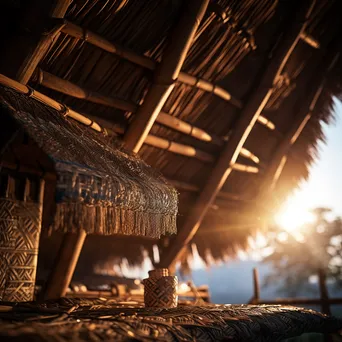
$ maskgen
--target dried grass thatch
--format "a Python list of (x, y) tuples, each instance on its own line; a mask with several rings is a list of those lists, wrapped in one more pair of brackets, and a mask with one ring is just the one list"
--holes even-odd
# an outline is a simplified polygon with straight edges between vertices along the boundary
[[(299, 41), (285, 66), (281, 76), (273, 87), (273, 93), (261, 115), (273, 123), (276, 129), (271, 129), (257, 122), (243, 146), (260, 159), (258, 174), (233, 170), (223, 187), (224, 193), (240, 200), (229, 200), (221, 194), (205, 218), (193, 240), (198, 245), (200, 255), (206, 260), (207, 250), (218, 260), (236, 253), (237, 249), (246, 247), (248, 237), (258, 230), (267, 215), (278, 207), (301, 180), (308, 177), (309, 166), (317, 156), (317, 142), (324, 140), (321, 122), (331, 123), (333, 116), (333, 97), (341, 95), (341, 59), (337, 61), (327, 80), (309, 121), (287, 155), (287, 162), (273, 192), (273, 198), (266, 203), (258, 200), (267, 167), (271, 162), (277, 148), (295, 120), (301, 104), (313, 86), (312, 80), (323, 58), (329, 51), (333, 40), (339, 38), (341, 31), (340, 20), (341, 2), (337, 0), (322, 0), (315, 3), (305, 33), (309, 39)], [(236, 101), (229, 101), (197, 87), (178, 81), (162, 110), (167, 113), (224, 141), (228, 140), (241, 111), (240, 105), (244, 106), (260, 77), (270, 62), (274, 50), (292, 21), (300, 2), (280, 0), (212, 0), (209, 5), (183, 65), (182, 72), (215, 84), (229, 92)], [(161, 61), (172, 28), (177, 24), (185, 3), (179, 0), (152, 1), (124, 0), (107, 1), (89, 0), (73, 0), (65, 15), (67, 20), (103, 36), (111, 43), (117, 44), (138, 54), (152, 59), (152, 65)], [(83, 39), (75, 38), (62, 31), (38, 65), (42, 70), (91, 91), (105, 96), (127, 101), (135, 106), (140, 105), (153, 82), (153, 67), (145, 68), (129, 61), (116, 54), (104, 51)], [(172, 141), (191, 147), (211, 155), (215, 161), (222, 151), (222, 145), (199, 140), (159, 124), (154, 124), (150, 133), (169, 142), (164, 149), (145, 144), (139, 153), (146, 162), (156, 168), (168, 179), (186, 183), (187, 187), (180, 187), (178, 227), (182, 230), (182, 225), (214, 167), (214, 163), (168, 151)], [(41, 73), (37, 72), (30, 80), (30, 86), (66, 104), (77, 111), (108, 120), (113, 127), (127, 128), (135, 114), (51, 90), (42, 85)], [(237, 162), (250, 166), (256, 165), (248, 159), (240, 155)], [(114, 246), (107, 254), (122, 257), (121, 253), (116, 254)], [(139, 261), (140, 256), (134, 256), (132, 262)], [(140, 239), (139, 245), (143, 246), (145, 241)]]
[[(100, 234), (109, 235), (116, 234), (139, 235), (157, 238), (163, 234), (176, 232), (176, 220), (178, 200), (176, 190), (167, 184), (163, 178), (137, 157), (126, 153), (118, 144), (110, 143), (103, 135), (95, 133), (91, 129), (70, 121), (57, 111), (8, 87), (0, 86), (0, 92), (2, 111), (3, 128), (7, 130), (6, 135), (11, 133), (6, 123), (9, 119), (6, 115), (12, 117), (17, 121), (18, 125), (11, 134), (16, 135), (21, 129), (30, 137), (54, 164), (53, 169), (56, 174), (56, 187), (54, 191), (55, 212), (51, 214), (50, 229), (65, 232), (76, 232), (83, 228), (88, 234)], [(2, 160), (6, 158), (7, 149), (12, 147), (7, 146), (3, 151)], [(38, 160), (42, 158), (31, 153), (29, 158)], [(46, 201), (52, 200), (47, 197)], [(52, 170), (42, 170), (47, 172)]]

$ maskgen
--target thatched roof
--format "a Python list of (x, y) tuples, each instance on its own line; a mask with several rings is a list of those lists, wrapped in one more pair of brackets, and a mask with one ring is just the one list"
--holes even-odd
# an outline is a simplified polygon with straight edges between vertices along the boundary
[[(54, 202), (54, 210), (50, 214), (49, 229), (64, 232), (76, 232), (83, 228), (88, 234), (99, 234), (110, 235), (115, 234), (138, 235), (157, 238), (168, 233), (172, 234), (176, 232), (176, 220), (178, 205), (177, 192), (172, 186), (168, 185), (162, 177), (140, 159), (125, 152), (119, 145), (109, 141), (103, 134), (97, 133), (85, 126), (69, 120), (52, 108), (9, 87), (0, 85), (0, 115), (2, 122), (1, 133), (5, 138), (18, 136), (18, 132), (24, 132), (35, 143), (26, 144), (27, 149), (18, 156), (13, 146), (20, 152), (21, 145), (14, 139), (11, 143), (7, 143), (1, 150), (0, 160), (2, 164), (17, 159), (19, 171), (21, 163), (27, 166), (28, 160), (41, 162), (47, 159), (48, 169), (36, 168), (37, 172), (52, 173), (50, 179), (54, 178), (54, 199), (45, 198), (45, 202)], [(37, 146), (43, 153), (37, 152), (33, 144)]]
[[(230, 142), (243, 113), (259, 86), (259, 81), (269, 69), (280, 46), (290, 45), (286, 38), (297, 19), (303, 5), (311, 1), (259, 0), (212, 0), (209, 4), (188, 52), (180, 75), (157, 120), (139, 153), (142, 159), (158, 170), (177, 187), (180, 193), (178, 227), (181, 232), (215, 169), (226, 147)], [(273, 91), (247, 138), (238, 157), (214, 202), (210, 206), (197, 232), (191, 241), (198, 245), (200, 254), (204, 259), (208, 249), (218, 259), (235, 254), (238, 248), (246, 246), (248, 237), (264, 226), (265, 218), (280, 205), (300, 181), (308, 177), (309, 166), (317, 157), (317, 143), (324, 138), (321, 125), (332, 121), (332, 98), (341, 94), (341, 60), (335, 58), (341, 49), (338, 42), (341, 33), (340, 18), (341, 2), (337, 0), (315, 1), (305, 25), (305, 30), (296, 41), (279, 76), (268, 85)], [(63, 16), (68, 22), (59, 21), (53, 24), (42, 21), (41, 27), (55, 39), (28, 80), (30, 86), (82, 113), (105, 121), (110, 128), (119, 135), (130, 127), (135, 113), (141, 106), (155, 80), (154, 69), (162, 62), (174, 28), (187, 8), (186, 2), (170, 0), (160, 1), (119, 0), (115, 1), (73, 0)], [(264, 197), (264, 189), (270, 186), (269, 170), (279, 156), (280, 148), (287, 160), (271, 194)], [(115, 251), (115, 238), (108, 240), (108, 257), (124, 255)], [(288, 137), (303, 114), (300, 136)], [(19, 30), (30, 24), (25, 9), (21, 13)], [(179, 119), (172, 130), (167, 122), (173, 118)], [(161, 241), (160, 246), (174, 243), (171, 239)], [(132, 255), (131, 262), (139, 262), (139, 258)], [(125, 256), (130, 257), (128, 242)], [(106, 40), (97, 40), (94, 32)], [(24, 38), (31, 35), (22, 30)], [(144, 246), (145, 240), (141, 239), (139, 245)], [(323, 85), (322, 91), (317, 95), (317, 90)], [(283, 141), (290, 141), (285, 148)], [(181, 133), (177, 125), (184, 128)]]

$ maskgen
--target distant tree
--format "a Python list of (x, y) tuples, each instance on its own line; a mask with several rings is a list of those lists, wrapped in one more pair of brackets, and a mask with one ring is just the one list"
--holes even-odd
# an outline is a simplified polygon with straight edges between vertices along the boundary
[(313, 291), (313, 286), (308, 279), (313, 276), (318, 276), (321, 282), (323, 278), (334, 279), (336, 284), (342, 287), (342, 220), (338, 217), (333, 220), (328, 220), (327, 215), (331, 209), (323, 208), (318, 208), (313, 211), (315, 218), (312, 222), (305, 224), (296, 231), (291, 232), (283, 231), (275, 225), (272, 230), (269, 237), (269, 244), (274, 252), (265, 258), (264, 262), (272, 264), (274, 272), (267, 277), (265, 285), (278, 285), (278, 289), (282, 292), (290, 296), (294, 296), (303, 291)]

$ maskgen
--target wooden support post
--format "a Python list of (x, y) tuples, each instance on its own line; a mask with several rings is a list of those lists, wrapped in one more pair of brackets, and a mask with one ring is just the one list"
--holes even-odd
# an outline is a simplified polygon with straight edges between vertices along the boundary
[(212, 204), (216, 196), (223, 186), (232, 170), (231, 165), (235, 163), (242, 147), (259, 116), (271, 95), (273, 86), (277, 80), (296, 45), (305, 29), (315, 1), (303, 1), (297, 10), (294, 17), (292, 12), (289, 27), (275, 51), (271, 60), (267, 61), (267, 66), (263, 74), (242, 111), (231, 135), (214, 169), (202, 191), (179, 232), (167, 249), (161, 254), (161, 262), (159, 267), (168, 267), (176, 262), (183, 252), (186, 245), (191, 241), (198, 229), (207, 211)]
[(72, 279), (73, 274), (86, 237), (86, 232), (82, 228), (79, 232), (75, 233), (69, 233), (65, 234), (62, 243), (55, 261), (55, 264), (52, 270), (42, 295), (42, 300), (56, 299), (65, 296), (68, 287)]
[(255, 268), (253, 270), (253, 284), (254, 288), (253, 303), (257, 305), (260, 299), (260, 292), (259, 275), (258, 270), (259, 269)]
[(330, 308), (328, 290), (326, 284), (326, 273), (324, 269), (320, 268), (318, 271), (319, 288), (320, 294), (321, 305), (322, 311), (324, 314), (331, 315), (331, 311)]
[(164, 53), (163, 59), (156, 69), (154, 83), (151, 87), (146, 96), (143, 103), (137, 112), (133, 120), (124, 137), (124, 142), (127, 148), (137, 153), (139, 151), (155, 120), (174, 87), (180, 71), (192, 42), (194, 36), (208, 6), (209, 0), (187, 0), (183, 5), (182, 15), (180, 21), (172, 34), (169, 38), (170, 42)]

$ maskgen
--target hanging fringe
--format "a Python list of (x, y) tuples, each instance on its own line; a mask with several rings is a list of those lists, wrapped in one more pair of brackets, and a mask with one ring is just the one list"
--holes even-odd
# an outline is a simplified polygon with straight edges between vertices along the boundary
[(162, 215), (157, 213), (139, 212), (135, 212), (129, 209), (110, 206), (106, 207), (96, 206), (90, 206), (83, 203), (68, 203), (66, 202), (57, 204), (54, 222), (50, 229), (50, 234), (53, 230), (67, 232), (76, 232), (80, 229), (84, 229), (89, 234), (114, 235), (112, 234), (129, 235), (135, 235), (144, 236), (152, 238), (159, 238), (163, 235), (176, 233), (176, 215)]

